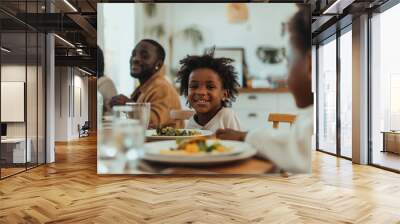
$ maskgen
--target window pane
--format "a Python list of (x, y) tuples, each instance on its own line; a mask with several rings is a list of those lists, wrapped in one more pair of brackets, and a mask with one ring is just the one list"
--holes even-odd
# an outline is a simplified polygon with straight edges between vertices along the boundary
[(374, 15), (371, 20), (372, 30), (372, 75), (371, 79), (372, 97), (371, 101), (372, 139), (372, 163), (393, 169), (400, 170), (400, 113), (399, 109), (400, 81), (400, 64), (398, 58), (398, 52), (400, 52), (400, 34), (396, 28), (400, 19), (400, 3), (392, 8), (380, 14)]
[(321, 150), (333, 153), (336, 153), (336, 41), (335, 39), (323, 45), (318, 48), (318, 111), (319, 118), (318, 127), (318, 148)]
[(341, 135), (341, 155), (347, 157), (352, 158), (352, 32), (350, 31), (340, 36), (340, 105)]

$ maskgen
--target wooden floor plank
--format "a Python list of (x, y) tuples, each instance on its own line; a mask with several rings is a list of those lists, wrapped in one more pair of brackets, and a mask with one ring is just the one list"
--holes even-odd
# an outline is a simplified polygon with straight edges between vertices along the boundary
[(119, 175), (97, 176), (96, 171), (96, 140), (94, 136), (65, 144), (56, 144), (56, 163), (42, 166), (0, 181), (0, 223), (400, 223), (400, 175), (369, 166), (354, 165), (349, 161), (318, 152), (313, 153), (313, 173), (285, 178), (274, 176), (205, 177), (201, 176), (170, 177), (164, 176), (133, 176)]

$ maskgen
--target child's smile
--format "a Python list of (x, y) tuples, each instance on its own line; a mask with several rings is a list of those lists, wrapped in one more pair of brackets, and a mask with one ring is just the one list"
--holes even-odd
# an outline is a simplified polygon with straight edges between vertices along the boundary
[[(210, 100), (200, 96), (196, 95), (194, 95), (193, 98), (193, 104), (197, 104), (196, 105), (197, 107), (201, 107), (205, 108), (208, 107), (211, 101)], [(193, 106), (195, 105), (193, 105), (191, 105)]]
[(224, 97), (225, 91), (218, 75), (213, 70), (206, 68), (200, 68), (202, 69), (197, 69), (192, 72), (189, 79), (189, 84), (188, 99), (190, 104), (195, 110), (199, 114), (214, 113), (220, 109), (222, 105), (222, 101)]
[(238, 120), (232, 111), (228, 108), (235, 99), (238, 92), (237, 88), (239, 87), (237, 80), (235, 68), (231, 64), (234, 60), (227, 58), (214, 58), (214, 49), (212, 49), (202, 56), (196, 55), (188, 56), (180, 61), (181, 67), (178, 73), (178, 80), (181, 85), (181, 95), (185, 96), (190, 107), (194, 109), (195, 113), (189, 122), (188, 126), (198, 127), (195, 125), (200, 125), (204, 128), (210, 128), (214, 130), (218, 127), (223, 128), (228, 128), (241, 129)]

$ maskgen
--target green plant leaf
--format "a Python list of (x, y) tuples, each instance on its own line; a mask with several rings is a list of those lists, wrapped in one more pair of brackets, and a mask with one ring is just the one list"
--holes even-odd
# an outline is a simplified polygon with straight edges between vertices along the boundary
[(156, 4), (154, 3), (147, 3), (144, 5), (144, 9), (147, 15), (147, 16), (152, 17), (156, 14)]
[(193, 26), (186, 28), (183, 30), (183, 34), (185, 39), (191, 40), (194, 46), (198, 46), (199, 44), (203, 42), (203, 36), (201, 32), (197, 27)]
[(147, 29), (146, 28), (146, 33), (148, 33), (152, 35), (154, 35), (158, 38), (162, 38), (165, 34), (166, 33), (163, 24), (158, 24), (153, 26), (152, 26)]

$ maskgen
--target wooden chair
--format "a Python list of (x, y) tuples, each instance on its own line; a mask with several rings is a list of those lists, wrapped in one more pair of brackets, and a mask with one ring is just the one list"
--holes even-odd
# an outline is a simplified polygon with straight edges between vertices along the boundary
[[(270, 113), (268, 117), (268, 120), (269, 122), (273, 122), (273, 128), (275, 129), (279, 128), (279, 124), (280, 122), (285, 123), (290, 123), (290, 125), (292, 125), (296, 119), (296, 115), (290, 114), (271, 113)], [(285, 177), (289, 177), (289, 173), (282, 169), (279, 170), (279, 171), (282, 176)]]
[[(184, 128), (186, 125), (188, 121), (195, 113), (195, 111), (191, 110), (171, 110), (170, 113), (170, 118), (176, 121), (182, 121), (182, 122), (184, 126), (180, 128)], [(170, 126), (172, 125), (168, 125), (166, 126)]]
[(273, 128), (279, 128), (279, 123), (281, 122), (286, 123), (290, 123), (290, 125), (292, 125), (296, 119), (296, 115), (290, 114), (271, 113), (270, 113), (268, 117), (268, 121), (273, 123)]

